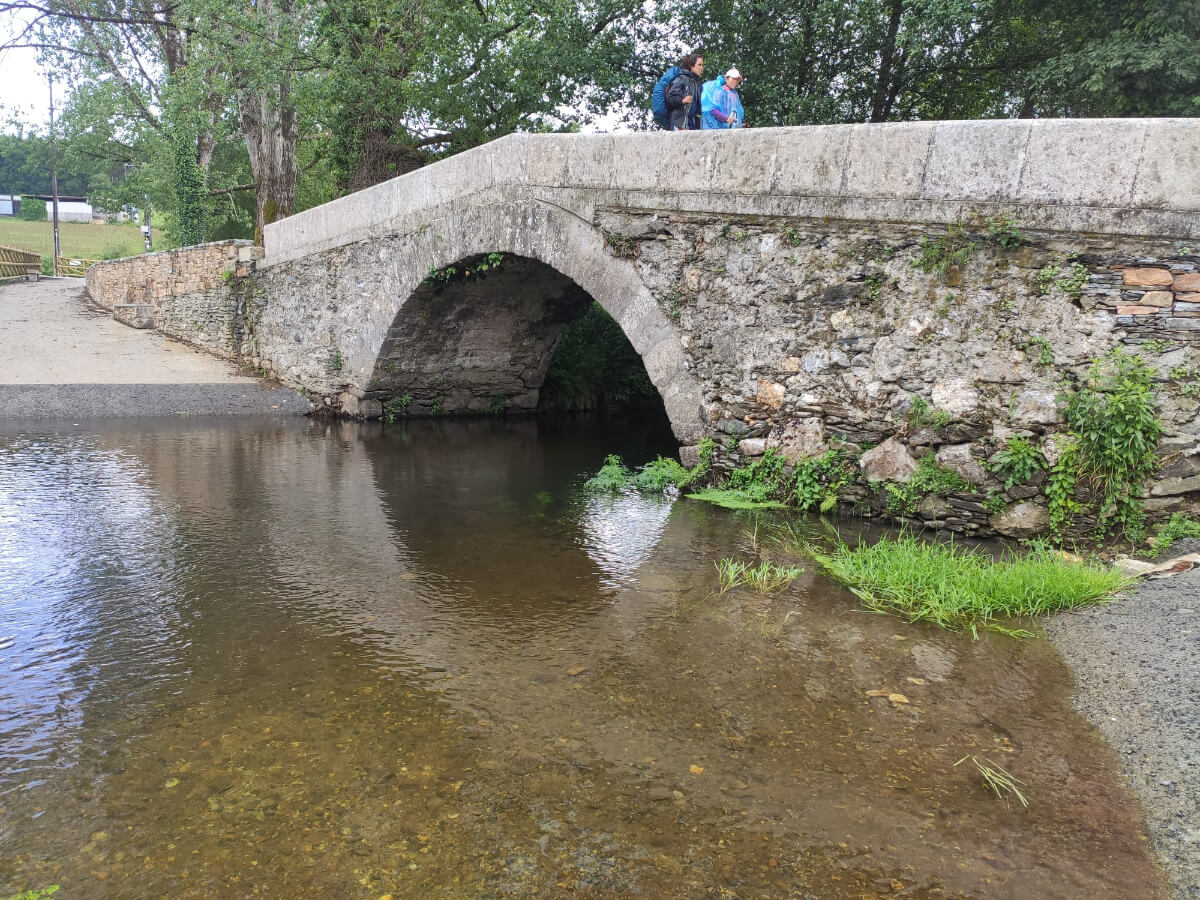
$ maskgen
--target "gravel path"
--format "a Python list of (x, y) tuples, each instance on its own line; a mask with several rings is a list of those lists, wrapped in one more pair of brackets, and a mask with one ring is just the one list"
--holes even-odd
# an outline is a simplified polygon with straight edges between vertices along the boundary
[(0, 285), (0, 419), (81, 419), (118, 416), (303, 415), (311, 409), (304, 396), (271, 383), (240, 374), (232, 364), (169, 339), (156, 332), (128, 328), (86, 300), (83, 279), (42, 279), (35, 283), (17, 282)]
[[(1142, 802), (1152, 842), (1180, 900), (1200, 900), (1200, 638), (1200, 568), (1167, 579), (1142, 581), (1132, 599), (1064, 614), (1049, 620), (1045, 628), (1074, 672), (1077, 680), (1076, 707), (1093, 722), (1121, 758), (1127, 782)], [(1200, 549), (1200, 543), (1182, 542), (1171, 549), (1171, 557)]]

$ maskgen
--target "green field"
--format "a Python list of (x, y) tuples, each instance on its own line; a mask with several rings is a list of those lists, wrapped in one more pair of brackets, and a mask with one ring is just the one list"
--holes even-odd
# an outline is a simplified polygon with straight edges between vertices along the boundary
[[(142, 254), (144, 250), (143, 239), (138, 226), (131, 224), (100, 225), (77, 223), (60, 223), (59, 230), (61, 255), (92, 259), (109, 259)], [(0, 217), (0, 245), (35, 251), (47, 256), (53, 253), (53, 231), (51, 222), (31, 222)], [(164, 236), (159, 229), (154, 229), (153, 234), (156, 247), (163, 247)]]

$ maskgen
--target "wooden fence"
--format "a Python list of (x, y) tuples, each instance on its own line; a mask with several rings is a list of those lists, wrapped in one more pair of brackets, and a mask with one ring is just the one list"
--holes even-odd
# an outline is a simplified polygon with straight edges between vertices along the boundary
[(35, 252), (0, 245), (0, 278), (24, 277), (32, 272), (41, 274), (42, 269), (41, 255)]
[(80, 277), (85, 277), (87, 268), (100, 261), (97, 260), (85, 259), (75, 257), (65, 257), (61, 256), (56, 258), (56, 264), (57, 274), (61, 276)]

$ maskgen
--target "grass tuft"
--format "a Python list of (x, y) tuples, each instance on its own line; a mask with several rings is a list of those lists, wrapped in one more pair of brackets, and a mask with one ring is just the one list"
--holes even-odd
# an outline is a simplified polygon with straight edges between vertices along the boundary
[(930, 544), (904, 533), (897, 537), (851, 548), (839, 538), (831, 551), (825, 552), (810, 544), (803, 546), (827, 574), (851, 588), (872, 610), (894, 614), (911, 622), (926, 621), (954, 630), (967, 629), (977, 636), (980, 628), (1023, 638), (1032, 633), (1003, 624), (1003, 620), (1041, 615), (1109, 600), (1132, 582), (1115, 571), (1086, 563), (1067, 560), (1046, 545), (1035, 545), (1026, 555), (1007, 554), (999, 561), (952, 543)]
[(722, 592), (744, 585), (750, 586), (760, 593), (774, 593), (784, 589), (803, 573), (803, 568), (777, 565), (765, 560), (755, 566), (744, 561), (726, 557), (716, 562)]
[(957, 766), (969, 758), (980, 772), (984, 786), (991, 790), (1000, 799), (1008, 805), (1009, 796), (1015, 796), (1024, 807), (1028, 807), (1028, 801), (1017, 786), (1025, 784), (999, 765), (987, 759), (981, 760), (972, 754), (963, 757), (952, 765)]

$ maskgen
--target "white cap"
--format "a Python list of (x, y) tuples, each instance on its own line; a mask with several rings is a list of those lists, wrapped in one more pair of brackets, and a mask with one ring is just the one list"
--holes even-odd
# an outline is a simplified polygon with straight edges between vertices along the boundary
[(742, 78), (741, 74), (737, 68), (730, 68), (725, 74), (725, 79), (734, 78)]

